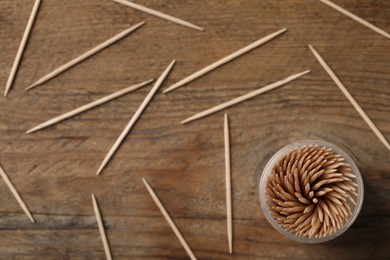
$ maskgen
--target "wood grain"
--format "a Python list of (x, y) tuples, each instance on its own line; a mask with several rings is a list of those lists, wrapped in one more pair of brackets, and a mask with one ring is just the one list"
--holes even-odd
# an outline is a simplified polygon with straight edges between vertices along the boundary
[[(309, 43), (321, 50), (349, 90), (386, 137), (390, 139), (390, 60), (388, 40), (317, 1), (237, 1), (180, 1), (140, 0), (136, 2), (184, 18), (208, 30), (199, 32), (185, 28), (119, 5), (111, 1), (43, 1), (23, 56), (10, 97), (0, 100), (0, 160), (37, 221), (34, 225), (25, 216), (6, 187), (0, 182), (0, 259), (101, 259), (105, 256), (91, 207), (90, 194), (95, 193), (104, 212), (104, 223), (114, 259), (186, 259), (187, 255), (159, 212), (144, 187), (142, 177), (147, 178), (165, 202), (165, 206), (199, 259), (259, 259), (278, 258), (323, 259), (346, 258), (350, 259), (389, 258), (390, 163), (388, 150), (383, 146), (318, 63), (307, 47)], [(365, 199), (362, 211), (354, 225), (343, 235), (332, 242), (315, 246), (294, 243), (276, 232), (265, 219), (259, 205), (257, 185), (263, 166), (278, 149), (293, 141), (314, 138), (334, 143), (348, 151), (355, 160), (362, 173), (365, 183)], [(173, 58), (178, 63), (161, 89), (167, 87), (195, 71), (257, 39), (286, 26), (289, 30), (276, 41), (270, 42), (168, 95), (158, 92), (140, 120), (126, 139), (104, 175), (95, 177), (96, 168), (128, 120), (128, 115), (133, 114), (149, 91), (145, 88), (33, 135), (24, 134), (29, 127), (134, 83), (158, 76)], [(2, 0), (0, 4), (0, 82), (5, 84), (31, 9), (31, 0)], [(95, 44), (144, 19), (148, 26), (46, 83), (44, 87), (25, 94), (24, 87)], [(312, 72), (298, 81), (183, 127), (180, 121), (200, 111), (249, 92), (274, 80), (309, 68)], [(224, 112), (228, 112), (230, 121), (233, 213), (234, 219), (234, 254), (229, 257), (226, 239), (226, 220), (223, 143), (221, 118)], [(383, 0), (333, 0), (339, 5), (383, 29), (390, 32), (390, 2)]]

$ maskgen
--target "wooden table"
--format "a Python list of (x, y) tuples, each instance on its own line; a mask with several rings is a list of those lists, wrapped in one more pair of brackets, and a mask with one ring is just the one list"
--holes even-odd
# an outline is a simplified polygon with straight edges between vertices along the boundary
[[(270, 258), (321, 259), (336, 259), (389, 258), (390, 163), (389, 152), (373, 133), (319, 64), (306, 46), (310, 43), (317, 48), (386, 137), (390, 139), (390, 41), (315, 0), (265, 1), (136, 1), (150, 7), (187, 20), (205, 28), (205, 32), (195, 31), (145, 14), (109, 1), (43, 1), (11, 92), (7, 98), (0, 98), (0, 161), (36, 218), (36, 225), (30, 222), (4, 184), (0, 180), (0, 259), (100, 259), (105, 257), (92, 206), (91, 193), (95, 193), (98, 198), (114, 259), (186, 259), (187, 255), (165, 221), (144, 187), (141, 178), (146, 177), (154, 188), (199, 259), (266, 259)], [(319, 139), (334, 143), (347, 150), (360, 168), (365, 182), (365, 197), (362, 211), (353, 226), (344, 234), (332, 242), (316, 245), (298, 244), (284, 237), (272, 228), (261, 211), (258, 198), (258, 181), (265, 164), (276, 151), (287, 144), (302, 139)], [(242, 47), (283, 27), (289, 28), (287, 33), (207, 75), (167, 95), (158, 93), (100, 177), (95, 176), (96, 169), (152, 86), (147, 87), (52, 127), (30, 135), (24, 132), (41, 122), (132, 84), (158, 76), (174, 57), (178, 63), (162, 87), (166, 88), (193, 72)], [(311, 73), (290, 84), (226, 110), (230, 116), (231, 132), (234, 233), (234, 254), (229, 257), (226, 229), (223, 129), (223, 111), (184, 126), (179, 121), (207, 108), (306, 69), (311, 69)], [(26, 0), (1, 0), (0, 5), (0, 83), (5, 84), (33, 4)], [(84, 62), (30, 92), (25, 92), (24, 88), (55, 68), (128, 27), (143, 20), (148, 23), (144, 27)], [(390, 31), (390, 0), (335, 0), (335, 2), (386, 31)]]

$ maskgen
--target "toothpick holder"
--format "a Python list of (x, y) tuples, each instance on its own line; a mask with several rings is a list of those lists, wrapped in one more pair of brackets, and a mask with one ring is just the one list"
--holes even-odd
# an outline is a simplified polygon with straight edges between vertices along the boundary
[(286, 146), (277, 152), (268, 162), (263, 171), (259, 185), (259, 194), (261, 207), (266, 218), (275, 229), (285, 236), (298, 242), (314, 244), (329, 241), (339, 236), (347, 230), (357, 218), (363, 204), (364, 190), (363, 181), (359, 170), (352, 158), (343, 150), (334, 144), (317, 140), (304, 140)]

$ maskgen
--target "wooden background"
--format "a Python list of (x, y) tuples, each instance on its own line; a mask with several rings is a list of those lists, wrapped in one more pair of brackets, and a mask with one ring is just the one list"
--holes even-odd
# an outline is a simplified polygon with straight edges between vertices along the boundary
[[(372, 132), (318, 63), (307, 47), (311, 43), (320, 52), (386, 137), (390, 140), (390, 41), (315, 0), (263, 1), (214, 0), (184, 1), (140, 0), (136, 2), (187, 20), (205, 28), (205, 32), (198, 32), (142, 13), (107, 0), (88, 0), (46, 1), (42, 3), (13, 87), (7, 98), (0, 98), (0, 161), (37, 220), (36, 225), (30, 222), (4, 184), (0, 180), (0, 259), (101, 259), (105, 257), (92, 206), (91, 193), (95, 193), (100, 205), (114, 259), (186, 259), (187, 255), (165, 221), (144, 187), (141, 178), (146, 177), (158, 194), (199, 259), (266, 259), (270, 258), (329, 259), (389, 258), (390, 167), (389, 152)], [(365, 182), (365, 197), (362, 211), (354, 225), (341, 237), (331, 242), (318, 245), (298, 244), (282, 236), (269, 225), (260, 208), (258, 198), (258, 181), (262, 170), (269, 158), (280, 148), (293, 141), (312, 138), (332, 142), (346, 149), (356, 161)], [(134, 83), (158, 76), (174, 57), (178, 62), (162, 87), (164, 89), (193, 72), (242, 47), (286, 26), (288, 33), (174, 92), (164, 95), (160, 90), (101, 176), (95, 176), (96, 169), (152, 86), (147, 87), (45, 130), (29, 135), (25, 131), (41, 122)], [(312, 73), (292, 83), (227, 110), (231, 123), (233, 205), (234, 223), (234, 255), (229, 256), (226, 232), (223, 129), (223, 111), (182, 127), (180, 121), (207, 108), (306, 69), (311, 69)], [(5, 85), (33, 4), (30, 0), (1, 0), (0, 8), (0, 83)], [(147, 25), (91, 58), (32, 91), (25, 93), (24, 88), (55, 68), (128, 27), (143, 20)], [(334, 0), (340, 5), (385, 30), (390, 32), (390, 0)]]

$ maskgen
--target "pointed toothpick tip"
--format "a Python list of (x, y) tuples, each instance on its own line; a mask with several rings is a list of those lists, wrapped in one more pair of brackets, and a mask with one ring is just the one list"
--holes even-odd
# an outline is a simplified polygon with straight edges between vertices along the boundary
[(142, 26), (146, 24), (146, 22), (144, 21), (142, 21), (138, 23), (133, 26), (129, 27), (129, 30), (136, 30)]
[(25, 91), (28, 91), (34, 88), (40, 84), (36, 82), (32, 84), (25, 88)]
[(105, 159), (101, 164), (98, 169), (96, 173), (97, 176), (99, 176), (107, 164), (108, 163), (106, 159), (105, 157)]
[(310, 44), (308, 46), (310, 50), (314, 53), (318, 53), (317, 52), (314, 47)]
[(184, 125), (188, 123), (190, 120), (191, 122), (191, 118), (187, 118), (187, 119), (181, 121), (181, 124)]
[(102, 164), (97, 171), (96, 174), (98, 176), (99, 176), (103, 168)]
[(176, 60), (174, 59), (173, 59), (166, 69), (168, 71), (170, 71), (175, 64), (176, 64)]
[(4, 93), (4, 97), (7, 97), (9, 90), (10, 89), (6, 88)]
[(36, 222), (34, 218), (29, 210), (25, 211), (25, 212), (32, 223), (35, 224)]
[(190, 27), (192, 28), (202, 32), (205, 31), (204, 28), (201, 27), (196, 25), (194, 25)]
[(166, 94), (170, 92), (172, 90), (174, 90), (170, 88), (170, 87), (164, 90), (163, 91), (164, 94)]

